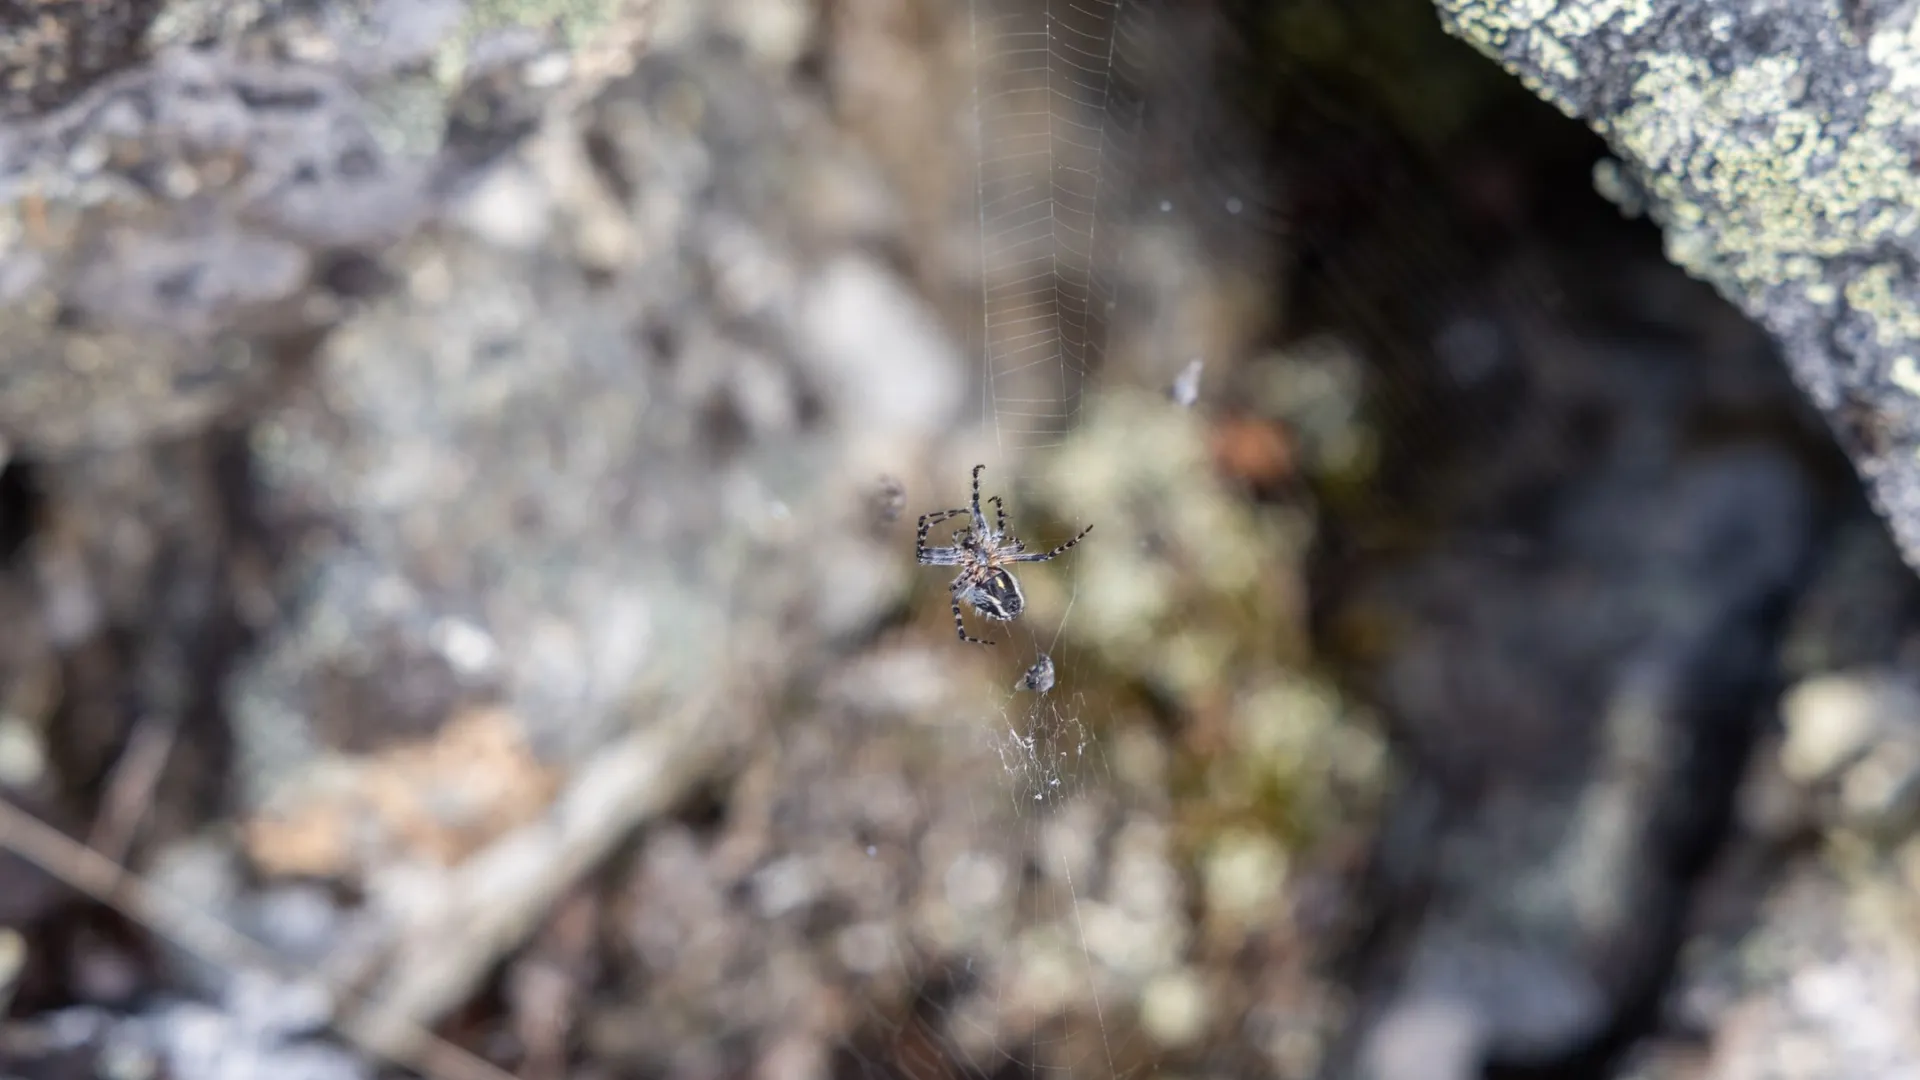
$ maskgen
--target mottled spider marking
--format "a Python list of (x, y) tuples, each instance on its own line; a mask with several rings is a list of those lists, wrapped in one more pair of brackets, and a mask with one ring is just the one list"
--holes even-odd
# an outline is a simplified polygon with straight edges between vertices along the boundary
[[(1045, 553), (1026, 553), (1023, 543), (1011, 535), (1002, 498), (996, 495), (986, 500), (995, 510), (995, 525), (990, 527), (981, 506), (980, 477), (985, 465), (976, 465), (972, 471), (970, 506), (933, 512), (920, 516), (916, 538), (916, 560), (923, 565), (957, 566), (961, 569), (950, 585), (952, 611), (958, 635), (963, 642), (993, 644), (968, 634), (963, 617), (962, 604), (973, 607), (978, 614), (992, 621), (1011, 622), (1024, 612), (1025, 598), (1018, 581), (1007, 568), (1012, 563), (1049, 561), (1072, 548), (1093, 529), (1091, 525), (1066, 542)], [(929, 547), (926, 541), (932, 525), (961, 515), (967, 517), (969, 525), (954, 532), (951, 546)]]

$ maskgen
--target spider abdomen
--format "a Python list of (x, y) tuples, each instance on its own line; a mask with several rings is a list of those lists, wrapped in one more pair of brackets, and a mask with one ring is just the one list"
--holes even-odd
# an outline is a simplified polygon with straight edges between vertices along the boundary
[(966, 588), (960, 596), (983, 616), (991, 620), (1009, 622), (1018, 618), (1024, 610), (1024, 596), (1018, 582), (1010, 572), (1003, 568), (995, 567), (988, 569), (982, 579)]

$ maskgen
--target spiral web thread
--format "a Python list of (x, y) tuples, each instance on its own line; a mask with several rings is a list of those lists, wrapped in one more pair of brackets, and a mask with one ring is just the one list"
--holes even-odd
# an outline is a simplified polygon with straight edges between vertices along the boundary
[[(969, 0), (974, 53), (982, 384), (981, 415), (993, 432), (1000, 458), (988, 468), (986, 493), (1005, 495), (1015, 531), (1032, 547), (1049, 547), (1059, 539), (1028, 517), (1016, 483), (1033, 454), (1064, 443), (1079, 421), (1082, 394), (1105, 361), (1122, 211), (1141, 105), (1130, 75), (1144, 31), (1132, 25), (1137, 0)], [(1006, 687), (997, 702), (953, 721), (953, 762), (992, 761), (1001, 769), (1004, 802), (975, 804), (967, 857), (927, 868), (956, 897), (992, 882), (1011, 896), (1008, 926), (992, 915), (962, 917), (957, 948), (905, 943), (897, 961), (923, 997), (912, 1018), (878, 1025), (877, 1050), (857, 1056), (860, 1075), (1099, 1078), (1131, 1075), (1128, 1035), (1108, 1016), (1112, 977), (1090, 946), (1085, 924), (1091, 910), (1112, 897), (1095, 896), (1080, 862), (1059, 851), (1095, 834), (1111, 809), (1104, 792), (1109, 765), (1085, 718), (1087, 701), (1074, 687), (1078, 656), (1057, 625), (1039, 628), (1034, 613), (1016, 623), (983, 629), (1026, 664), (1046, 655), (1057, 666), (1060, 684), (1040, 691)], [(1071, 571), (1023, 567), (1025, 581)], [(1058, 621), (1072, 618), (1073, 593)], [(1044, 991), (1048, 977), (1067, 986)]]
[[(1119, 255), (1116, 224), (1130, 190), (1122, 169), (1133, 161), (1143, 100), (1127, 76), (1140, 51), (1137, 0), (971, 0), (976, 65), (977, 197), (981, 269), (983, 404), (999, 449), (1017, 477), (1022, 460), (1063, 443), (1077, 424), (1086, 384), (1104, 365)], [(1121, 1073), (1101, 997), (1097, 964), (1087, 947), (1082, 894), (1068, 860), (1043, 855), (1045, 823), (1085, 795), (1083, 769), (1103, 758), (1081, 719), (1082, 700), (1070, 690), (1072, 660), (1059, 654), (1059, 632), (1046, 641), (1025, 627), (1025, 657), (1051, 656), (1070, 685), (1039, 695), (1011, 694), (989, 736), (1008, 776), (1016, 819), (1024, 823), (1025, 845), (1054, 881), (1030, 915), (1056, 927), (1077, 944), (1076, 971), (1097, 1037), (1090, 1044), (1001, 1048), (1010, 1061), (1047, 1075), (1112, 1077)]]
[(1077, 421), (1083, 385), (1103, 359), (1115, 259), (1112, 228), (1105, 227), (1126, 191), (1119, 174), (1130, 155), (1130, 134), (1139, 103), (1123, 75), (1136, 33), (1130, 0), (973, 0), (971, 10), (978, 70), (975, 105), (979, 153), (977, 180), (985, 369), (984, 408), (1003, 452), (1046, 449), (1062, 441)]

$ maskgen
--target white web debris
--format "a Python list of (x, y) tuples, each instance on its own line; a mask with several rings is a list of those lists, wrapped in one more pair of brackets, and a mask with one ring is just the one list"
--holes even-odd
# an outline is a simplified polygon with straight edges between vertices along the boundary
[(1093, 742), (1077, 711), (1078, 699), (1064, 707), (1035, 707), (1023, 713), (1009, 714), (1004, 737), (995, 743), (1007, 775), (1016, 784), (1016, 802), (1056, 802), (1080, 791), (1084, 779), (1079, 772), (1093, 750)]
[(1053, 660), (1047, 652), (1041, 652), (1016, 685), (1016, 689), (1041, 693), (1043, 694), (1052, 690), (1055, 684), (1055, 672)]
[(1182, 408), (1192, 408), (1199, 400), (1200, 382), (1204, 366), (1203, 361), (1197, 357), (1190, 360), (1169, 388), (1169, 397)]
[[(1060, 797), (1068, 790), (1064, 782), (1077, 772), (1077, 767), (1090, 750), (1091, 739), (1080, 719), (1078, 694), (1063, 705), (1044, 700), (1057, 684), (1054, 656), (1078, 595), (1070, 596), (1051, 641), (1043, 649), (1035, 642), (1035, 659), (1015, 685), (1007, 701), (1003, 723), (1007, 724), (1007, 741), (998, 746), (1000, 757), (1010, 777), (1021, 783), (1034, 802)], [(1035, 692), (1044, 698), (1025, 709), (1024, 713), (1016, 712), (1014, 703), (1020, 692)]]

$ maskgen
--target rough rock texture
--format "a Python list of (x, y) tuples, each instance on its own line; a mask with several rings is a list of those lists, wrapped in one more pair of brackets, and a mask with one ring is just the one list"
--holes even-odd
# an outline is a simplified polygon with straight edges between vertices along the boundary
[(0, 9), (0, 117), (15, 118), (66, 103), (98, 79), (140, 58), (144, 33), (163, 5), (162, 0), (30, 0)]
[(1798, 383), (1838, 432), (1912, 564), (1920, 565), (1920, 249), (1920, 138), (1909, 121), (1920, 109), (1920, 8), (1893, 2), (1777, 3), (1751, 0), (1705, 5), (1679, 0), (1567, 0), (1521, 3), (1498, 0), (1437, 0), (1444, 25), (1512, 70), (1539, 95), (1604, 135), (1620, 158), (1595, 176), (1601, 190), (1632, 212), (1643, 209), (1664, 228), (1670, 258), (1716, 287), (1777, 337)]
[[(851, 251), (813, 266), (791, 252), (844, 239), (811, 211), (813, 184), (832, 181), (836, 163), (798, 158), (789, 141), (819, 118), (776, 106), (748, 60), (689, 62), (663, 46), (591, 108), (578, 126), (558, 121), (463, 203), (455, 225), (429, 233), (393, 256), (404, 291), (338, 331), (319, 355), (315, 386), (253, 435), (272, 516), (328, 522), (345, 543), (317, 543), (285, 580), (301, 609), (235, 687), (234, 708), (251, 792), (275, 789), (283, 769), (308, 762), (312, 745), (356, 753), (430, 731), (465, 707), (502, 702), (543, 756), (561, 761), (592, 753), (640, 700), (669, 701), (705, 691), (738, 628), (712, 591), (746, 590), (760, 619), (797, 604), (815, 615), (787, 644), (799, 656), (813, 633), (855, 629), (888, 582), (862, 541), (848, 540), (800, 565), (781, 560), (835, 502), (816, 488), (821, 478), (846, 478), (848, 500), (872, 471), (848, 460), (847, 415), (857, 409), (875, 446), (952, 411), (959, 385), (953, 351), (914, 317), (912, 301), (882, 269)], [(874, 344), (847, 350), (849, 322), (874, 305), (902, 310), (895, 327), (868, 326), (868, 340), (889, 343), (884, 370)]]
[(343, 316), (346, 305), (379, 284), (371, 262), (434, 212), (430, 190), (451, 188), (480, 163), (472, 148), (523, 133), (527, 122), (485, 107), (499, 92), (502, 64), (475, 61), (440, 96), (473, 106), (420, 147), (403, 139), (406, 109), (381, 101), (425, 80), (395, 75), (418, 55), (384, 56), (387, 68), (354, 70), (277, 55), (263, 45), (255, 50), (164, 48), (150, 61), (109, 76), (67, 106), (0, 131), (0, 299), (9, 359), (0, 378), (0, 439), (40, 453), (123, 446), (201, 427), (271, 387), (280, 361)]

